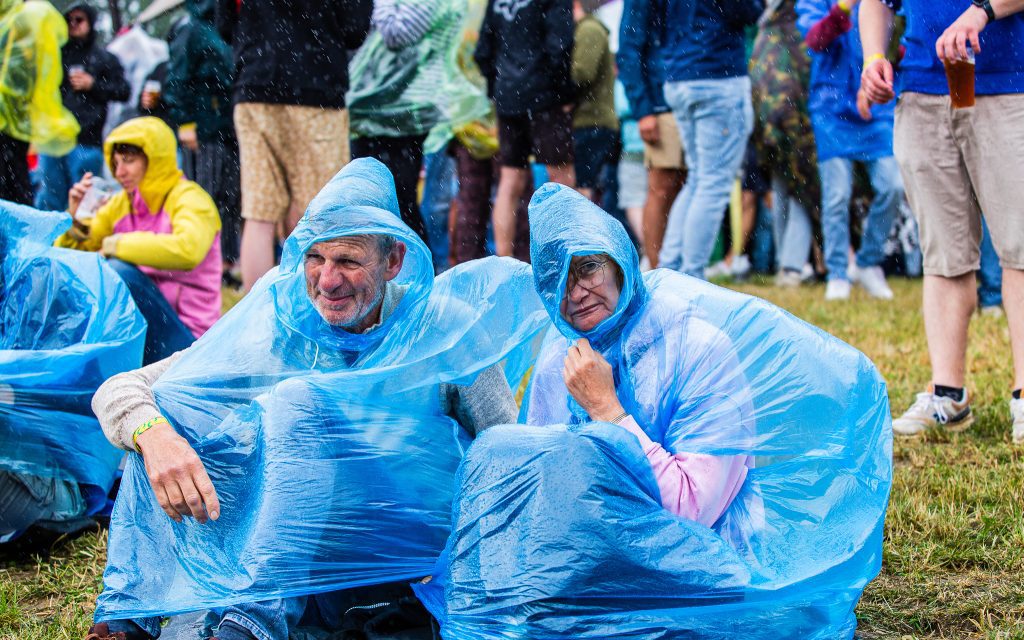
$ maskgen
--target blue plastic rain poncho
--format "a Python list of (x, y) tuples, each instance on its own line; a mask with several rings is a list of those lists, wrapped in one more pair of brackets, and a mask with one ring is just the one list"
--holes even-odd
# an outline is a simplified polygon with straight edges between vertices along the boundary
[(115, 481), (122, 452), (109, 445), (89, 405), (94, 391), (107, 377), (140, 366), (146, 325), (123, 283), (98, 254), (52, 248), (52, 242), (72, 224), (66, 213), (44, 212), (0, 200), (0, 397), (0, 469), (45, 477), (57, 477), (78, 483), (87, 501), (88, 514), (97, 513), (106, 503), (106, 496)]
[[(485, 259), (451, 270), (435, 280), (429, 249), (399, 218), (393, 180), (385, 167), (374, 159), (350, 162), (317, 196), (286, 243), (280, 266), (263, 277), (249, 294), (163, 374), (153, 388), (161, 412), (198, 452), (220, 497), (221, 515), (217, 521), (175, 523), (162, 512), (148, 482), (141, 457), (131, 453), (112, 518), (104, 590), (98, 600), (96, 620), (122, 619), (174, 613), (406, 579), (429, 574), (449, 534), (454, 475), (469, 437), (440, 407), (440, 383), (468, 384), (484, 369), (503, 362), (512, 390), (519, 386), (548, 318), (533, 292), (529, 266), (510, 259)], [(303, 267), (305, 251), (313, 244), (333, 237), (390, 234), (408, 247), (403, 269), (393, 282), (408, 288), (397, 307), (380, 325), (362, 334), (347, 333), (325, 323), (307, 296)]]
[[(891, 431), (885, 386), (870, 361), (854, 349), (765, 302), (670, 271), (639, 272), (637, 256), (620, 224), (569, 189), (547, 184), (530, 202), (531, 252), (537, 286), (554, 325), (538, 358), (530, 388), (530, 427), (492, 427), (473, 443), (462, 465), (447, 558), (438, 571), (443, 588), (418, 587), (419, 594), (442, 621), (445, 638), (850, 638), (857, 623), (853, 611), (864, 587), (880, 570), (883, 523), (891, 480)], [(636, 436), (617, 424), (593, 423), (567, 392), (561, 374), (566, 349), (579, 335), (560, 317), (559, 308), (571, 256), (598, 253), (608, 254), (623, 270), (622, 291), (615, 314), (584, 335), (613, 366), (618, 399), (647, 435), (671, 453), (742, 457), (749, 462), (741, 488), (709, 527), (663, 509), (658, 484)]]

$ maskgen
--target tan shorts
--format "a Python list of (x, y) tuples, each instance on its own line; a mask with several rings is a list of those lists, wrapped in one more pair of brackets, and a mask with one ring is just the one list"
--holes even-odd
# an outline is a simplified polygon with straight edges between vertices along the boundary
[(680, 169), (685, 168), (683, 150), (676, 121), (671, 112), (657, 114), (657, 121), (659, 133), (659, 141), (655, 146), (644, 142), (644, 165), (649, 168)]
[(240, 103), (234, 107), (234, 122), (239, 143), (241, 168), (242, 216), (246, 219), (277, 223), (285, 221), (293, 204), (297, 212), (303, 212), (313, 198), (332, 177), (350, 160), (348, 111), (344, 109), (324, 109), (317, 107), (256, 103)]
[(919, 226), (925, 274), (954, 278), (980, 268), (980, 243), (982, 235), (982, 212), (988, 225), (996, 252), (1003, 268), (1024, 269), (1024, 94), (978, 96), (973, 108), (951, 109), (949, 96), (905, 92), (900, 97), (895, 114), (894, 149), (905, 184), (906, 193)]

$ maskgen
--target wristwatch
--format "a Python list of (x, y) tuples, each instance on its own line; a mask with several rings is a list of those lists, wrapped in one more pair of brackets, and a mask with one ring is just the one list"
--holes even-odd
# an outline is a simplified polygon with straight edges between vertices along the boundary
[(980, 8), (984, 10), (988, 18), (988, 22), (993, 22), (997, 19), (994, 11), (991, 5), (990, 0), (972, 0), (972, 5)]

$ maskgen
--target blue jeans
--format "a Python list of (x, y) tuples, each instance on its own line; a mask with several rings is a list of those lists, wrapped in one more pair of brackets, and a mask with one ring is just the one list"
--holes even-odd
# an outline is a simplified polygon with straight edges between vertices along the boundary
[(1002, 305), (1002, 270), (992, 242), (989, 230), (983, 218), (983, 235), (980, 250), (980, 269), (978, 273), (978, 294), (980, 307), (993, 307)]
[(681, 270), (688, 274), (702, 278), (714, 246), (738, 171), (743, 161), (747, 143), (753, 128), (753, 116), (750, 81), (747, 76), (723, 79), (669, 82), (664, 85), (665, 97), (677, 121), (689, 173), (686, 184), (672, 205), (659, 259), (660, 266)]
[[(829, 280), (847, 280), (848, 254), (850, 245), (849, 222), (849, 210), (853, 186), (853, 161), (845, 158), (832, 158), (818, 163), (822, 189), (822, 222), (824, 238), (824, 256)], [(872, 267), (880, 265), (884, 258), (884, 244), (897, 213), (904, 192), (902, 180), (896, 160), (892, 155), (866, 163), (875, 195), (864, 223), (860, 248), (856, 256), (856, 262), (858, 267)]]
[(62, 532), (72, 532), (88, 526), (92, 521), (86, 516), (87, 504), (76, 483), (53, 478), (46, 478), (29, 474), (21, 474), (8, 471), (0, 471), (0, 542), (11, 540), (30, 526), (35, 525)]
[[(204, 624), (212, 635), (221, 623), (228, 622), (243, 628), (259, 640), (279, 640), (288, 638), (290, 629), (294, 628), (302, 616), (306, 603), (305, 596), (241, 604), (211, 611), (206, 617)], [(133, 620), (113, 620), (96, 622), (107, 622), (111, 632), (125, 632), (131, 637), (141, 630), (153, 638), (159, 638), (161, 631), (161, 617), (150, 617)]]
[(191, 345), (196, 340), (190, 329), (182, 322), (173, 308), (152, 280), (134, 265), (112, 257), (107, 263), (121, 278), (127, 286), (132, 298), (148, 325), (143, 357), (143, 366), (159, 361)]
[(774, 225), (777, 257), (779, 270), (801, 271), (808, 260), (812, 239), (811, 221), (805, 207), (792, 195), (788, 191), (783, 181), (774, 176), (772, 180)]
[(444, 271), (448, 266), (448, 224), (450, 207), (457, 190), (454, 159), (443, 150), (424, 157), (425, 174), (420, 212), (426, 224), (430, 247), (436, 272)]
[(68, 193), (72, 185), (78, 181), (87, 171), (97, 175), (103, 171), (104, 157), (101, 147), (78, 145), (68, 154), (62, 157), (40, 155), (37, 170), (41, 179), (41, 186), (35, 198), (35, 208), (43, 210), (65, 210), (68, 205)]

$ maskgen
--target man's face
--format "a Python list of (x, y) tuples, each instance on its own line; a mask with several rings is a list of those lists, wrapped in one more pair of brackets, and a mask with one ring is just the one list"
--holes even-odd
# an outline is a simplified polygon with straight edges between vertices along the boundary
[(87, 14), (83, 11), (79, 10), (74, 10), (67, 15), (69, 37), (77, 39), (83, 39), (87, 38), (91, 30), (91, 26), (89, 23)]
[(127, 193), (132, 193), (141, 183), (148, 167), (148, 161), (144, 154), (123, 154), (116, 151), (113, 155), (115, 168), (114, 173), (114, 177)]
[(362, 332), (379, 321), (379, 306), (382, 301), (386, 282), (396, 277), (401, 270), (406, 248), (404, 244), (398, 242), (388, 256), (381, 256), (376, 239), (364, 237), (342, 238), (314, 244), (306, 253), (304, 263), (307, 294), (324, 320), (333, 326), (355, 333)]

